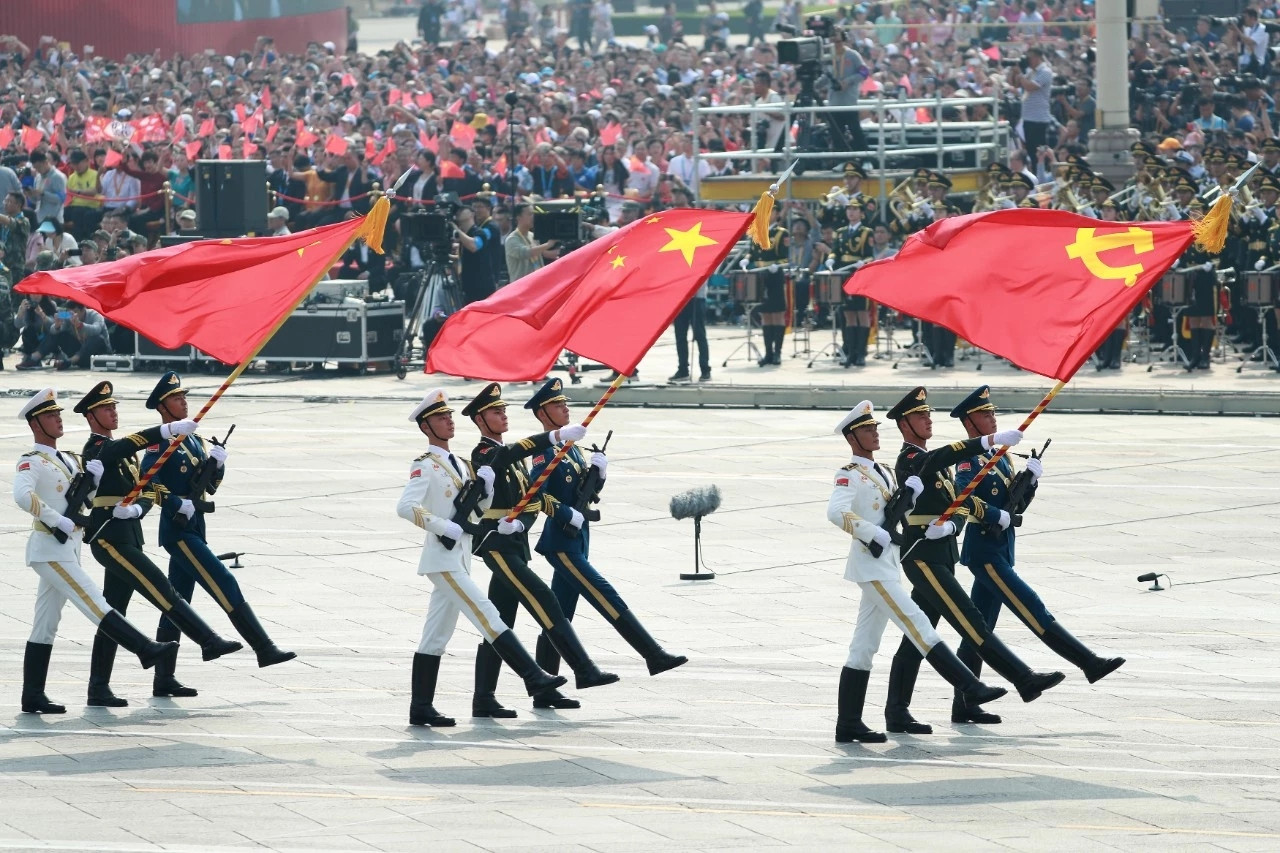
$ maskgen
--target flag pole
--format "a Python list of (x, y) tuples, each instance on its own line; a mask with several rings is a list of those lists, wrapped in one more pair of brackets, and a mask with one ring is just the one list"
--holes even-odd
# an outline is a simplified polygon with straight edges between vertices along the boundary
[[(375, 251), (381, 254), (381, 233), (385, 225), (389, 204), (385, 197), (381, 197), (375, 203), (369, 214), (364, 217), (365, 222), (333, 256), (329, 262), (289, 309), (280, 316), (269, 330), (258, 342), (251, 353), (241, 361), (205, 403), (193, 419), (197, 424), (257, 357), (260, 352), (340, 258), (355, 241), (363, 237)], [(120, 504), (128, 505), (134, 502), (148, 483), (158, 472), (181, 444), (183, 436), (172, 439), (167, 448), (142, 476)], [(97, 537), (113, 517), (109, 517), (91, 538)], [(376, 237), (371, 236), (376, 231)]]
[[(516, 519), (538, 493), (545, 482), (558, 466), (574, 443), (570, 441), (562, 445), (539, 477), (530, 485), (521, 499), (510, 511), (505, 520), (512, 521)], [(628, 377), (620, 371), (618, 375), (582, 422), (582, 427), (588, 427), (617, 390), (621, 387)]]

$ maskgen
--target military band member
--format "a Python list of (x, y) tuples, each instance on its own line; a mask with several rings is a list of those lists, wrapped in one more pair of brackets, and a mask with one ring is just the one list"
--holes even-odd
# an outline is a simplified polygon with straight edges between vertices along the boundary
[[(564, 658), (575, 673), (576, 686), (581, 689), (618, 682), (618, 675), (603, 671), (590, 659), (551, 589), (531, 570), (528, 531), (536, 517), (542, 501), (532, 501), (516, 520), (505, 520), (530, 485), (526, 459), (562, 441), (581, 441), (586, 435), (586, 428), (575, 424), (531, 436), (509, 445), (501, 442), (508, 429), (507, 404), (502, 398), (499, 383), (489, 383), (461, 412), (472, 419), (481, 433), (481, 441), (471, 452), (471, 463), (475, 468), (487, 467), (495, 473), (491, 506), (484, 512), (481, 524), (485, 532), (474, 549), (492, 573), (488, 594), (504, 624), (512, 625), (520, 603), (530, 612), (559, 656), (539, 663), (551, 674), (558, 674), (560, 656)], [(473, 717), (515, 718), (516, 712), (501, 705), (495, 697), (501, 661), (487, 642), (477, 649)], [(534, 708), (577, 709), (581, 704), (553, 689), (534, 695)], [(545, 641), (539, 640), (539, 656)]]
[[(160, 515), (158, 526), (160, 546), (169, 554), (169, 581), (182, 599), (189, 602), (197, 582), (226, 613), (233, 627), (255, 652), (259, 668), (294, 660), (296, 653), (276, 647), (245, 598), (235, 577), (207, 545), (205, 513), (200, 506), (219, 489), (225, 473), (227, 449), (207, 443), (197, 434), (187, 435), (154, 478)], [(158, 411), (163, 425), (184, 421), (188, 416), (187, 394), (178, 375), (171, 370), (163, 375), (146, 401), (146, 408)], [(196, 690), (180, 683), (175, 676), (176, 661), (171, 665), (168, 661), (156, 671), (152, 689), (155, 696), (195, 696)], [(166, 615), (160, 618), (156, 639), (178, 641), (181, 628)], [(216, 465), (207, 494), (192, 489), (204, 465)], [(167, 447), (162, 444), (148, 446), (141, 465), (143, 471), (150, 469)]]
[(1259, 171), (1263, 172), (1280, 179), (1280, 138), (1270, 137), (1261, 144), (1261, 163)]
[[(1007, 529), (1012, 520), (1005, 510), (989, 509), (983, 501), (971, 495), (951, 519), (939, 525), (934, 523), (949, 507), (957, 493), (950, 466), (978, 453), (1000, 445), (1015, 445), (1023, 439), (1020, 430), (1009, 430), (961, 441), (930, 451), (925, 448), (934, 433), (925, 389), (917, 386), (888, 412), (888, 418), (895, 421), (904, 442), (894, 470), (900, 482), (913, 475), (921, 478), (924, 488), (904, 526), (902, 568), (914, 587), (912, 596), (934, 626), (944, 616), (962, 638), (974, 641), (983, 660), (1015, 686), (1024, 702), (1032, 701), (1064, 679), (1062, 672), (1035, 673), (992, 632), (954, 576), (954, 568), (959, 555), (955, 537), (967, 519), (996, 522), (1001, 529)], [(905, 637), (893, 659), (885, 711), (888, 731), (929, 735), (933, 728), (914, 719), (908, 709), (921, 662), (920, 650)]]
[[(152, 507), (155, 496), (153, 488), (145, 489), (133, 503), (122, 505), (124, 498), (131, 493), (139, 477), (136, 455), (148, 446), (170, 440), (173, 436), (195, 433), (199, 425), (189, 419), (160, 425), (114, 440), (113, 433), (120, 424), (112, 382), (102, 380), (75, 405), (73, 411), (84, 416), (91, 432), (83, 451), (84, 458), (98, 460), (104, 466), (89, 521), (90, 550), (106, 571), (102, 588), (105, 600), (116, 611), (125, 615), (132, 594), (135, 590), (161, 611), (185, 634), (200, 645), (206, 662), (242, 649), (242, 644), (221, 638), (177, 593), (163, 571), (152, 562), (145, 551), (141, 519)], [(87, 704), (91, 706), (125, 707), (129, 702), (113, 693), (109, 683), (118, 644), (99, 629), (92, 647)]]
[(862, 205), (867, 224), (871, 225), (876, 216), (876, 200), (862, 191), (862, 182), (867, 178), (864, 169), (857, 163), (851, 161), (844, 164), (842, 171), (843, 185), (838, 191), (830, 194), (828, 203), (823, 207), (821, 222), (835, 230), (842, 228), (846, 224), (845, 207), (849, 201), (856, 201)]
[(1036, 202), (1030, 195), (1036, 188), (1033, 179), (1022, 173), (1015, 173), (1010, 175), (1009, 183), (1010, 203), (1009, 207), (1025, 209), (1033, 209), (1038, 206)]
[[(834, 431), (846, 438), (853, 460), (835, 473), (835, 485), (827, 506), (827, 519), (852, 537), (844, 578), (858, 584), (862, 595), (848, 657), (841, 672), (835, 742), (885, 742), (886, 734), (869, 729), (861, 719), (872, 663), (888, 621), (892, 621), (925, 658), (966, 700), (977, 704), (1004, 696), (1007, 690), (982, 684), (946, 645), (902, 584), (898, 545), (893, 545), (883, 525), (885, 508), (898, 486), (892, 471), (873, 460), (881, 442), (872, 404), (863, 400), (841, 420)], [(924, 489), (919, 477), (909, 477), (904, 484), (917, 495)], [(876, 558), (869, 547), (874, 543), (883, 549)]]
[[(470, 463), (450, 453), (449, 444), (456, 430), (444, 390), (433, 388), (411, 412), (410, 419), (429, 441), (428, 451), (411, 463), (409, 478), (397, 504), (397, 514), (426, 532), (417, 574), (427, 575), (433, 586), (420, 643), (413, 662), (410, 726), (454, 727), (456, 721), (437, 712), (433, 705), (441, 658), (456, 627), (458, 613), (464, 614), (496, 652), (524, 681), (529, 696), (565, 684), (565, 678), (544, 673), (472, 579), (469, 570), (473, 537), (454, 520), (454, 499), (469, 480), (481, 479), (486, 493), (478, 508), (488, 510), (494, 494), (495, 472), (485, 467), (473, 472)], [(442, 538), (453, 540), (453, 548), (447, 547)]]
[[(1084, 673), (1091, 684), (1123, 666), (1125, 659), (1099, 657), (1065, 629), (1046, 608), (1039, 597), (1015, 570), (1015, 526), (1001, 531), (984, 525), (967, 525), (959, 561), (973, 572), (975, 579), (970, 598), (989, 628), (993, 629), (1004, 604), (1050, 649)], [(949, 413), (961, 421), (970, 440), (998, 431), (995, 405), (991, 401), (989, 386), (983, 385), (972, 392)], [(976, 490), (990, 509), (1007, 509), (1010, 487), (1016, 473), (1007, 453), (984, 478)], [(986, 712), (957, 690), (952, 707), (952, 722), (1001, 723), (1000, 717)], [(956, 467), (956, 489), (964, 489), (995, 452), (989, 449), (958, 463)], [(982, 663), (972, 639), (965, 637), (960, 647), (959, 657), (976, 676), (981, 673)], [(1031, 497), (1044, 470), (1041, 461), (1034, 457), (1027, 460), (1026, 466), (1032, 477)]]
[(1216, 320), (1218, 299), (1217, 258), (1192, 244), (1179, 261), (1182, 267), (1191, 269), (1188, 280), (1189, 302), (1181, 316), (1186, 318), (1186, 324), (1189, 331), (1189, 339), (1183, 336), (1181, 329), (1174, 329), (1175, 339), (1185, 355), (1186, 371), (1211, 368), (1212, 347), (1216, 332)]
[[(554, 574), (551, 586), (566, 617), (572, 620), (580, 597), (584, 597), (629, 645), (644, 658), (650, 675), (656, 675), (687, 663), (687, 656), (669, 653), (650, 635), (615, 589), (592, 565), (589, 558), (590, 522), (575, 506), (581, 482), (587, 476), (589, 466), (597, 468), (602, 479), (606, 476), (608, 461), (603, 453), (593, 452), (588, 463), (576, 443), (568, 451), (544, 486), (544, 511), (547, 516), (536, 549), (553, 567)], [(559, 379), (551, 379), (524, 405), (533, 411), (543, 428), (549, 431), (566, 428), (570, 421), (570, 410)], [(536, 480), (554, 456), (554, 446), (533, 456), (530, 476)], [(556, 652), (545, 636), (539, 639), (537, 652), (539, 661), (553, 662)]]
[[(26, 420), (34, 441), (33, 449), (23, 454), (18, 461), (13, 482), (13, 498), (20, 509), (34, 517), (33, 529), (27, 541), (25, 560), (39, 577), (32, 630), (25, 648), (21, 708), (24, 713), (62, 714), (66, 707), (52, 702), (45, 692), (50, 656), (64, 605), (68, 600), (115, 642), (137, 656), (145, 670), (176, 655), (177, 644), (152, 642), (107, 603), (100, 588), (80, 566), (80, 555), (84, 532), (67, 513), (68, 490), (81, 467), (74, 454), (59, 451), (56, 444), (65, 431), (55, 389), (49, 388), (36, 393), (20, 410), (19, 416)], [(93, 460), (85, 464), (85, 471), (97, 481), (104, 473), (103, 463)], [(61, 542), (54, 533), (55, 529), (66, 537)]]
[[(845, 205), (846, 225), (836, 233), (833, 249), (835, 268), (849, 274), (861, 263), (871, 259), (873, 255), (872, 240), (872, 229), (863, 223), (864, 208), (859, 201), (851, 200)], [(866, 296), (851, 296), (846, 293), (843, 304), (844, 325), (842, 331), (843, 367), (865, 366), (867, 346), (872, 324), (872, 304)]]
[(782, 347), (784, 342), (788, 308), (786, 294), (786, 266), (789, 261), (789, 232), (782, 224), (782, 208), (774, 207), (769, 230), (769, 248), (765, 249), (752, 242), (748, 261), (750, 266), (756, 270), (762, 294), (762, 302), (760, 306), (764, 353), (758, 362), (759, 366), (780, 365)]

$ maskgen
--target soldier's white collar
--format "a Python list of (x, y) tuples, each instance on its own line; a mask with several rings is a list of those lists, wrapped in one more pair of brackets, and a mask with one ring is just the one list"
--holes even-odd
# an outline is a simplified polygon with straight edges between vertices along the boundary
[(39, 443), (34, 443), (34, 449), (35, 451), (44, 453), (50, 455), (56, 456), (58, 452), (56, 448)]
[(868, 469), (874, 469), (875, 462), (874, 460), (854, 455), (852, 458), (852, 463)]
[(449, 458), (452, 454), (450, 450), (433, 445), (428, 445), (427, 453), (438, 457), (447, 462)]

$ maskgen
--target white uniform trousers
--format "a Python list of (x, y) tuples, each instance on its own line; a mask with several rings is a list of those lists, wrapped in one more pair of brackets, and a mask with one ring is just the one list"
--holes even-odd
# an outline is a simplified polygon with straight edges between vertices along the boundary
[(442, 656), (455, 629), (459, 612), (463, 613), (487, 641), (491, 641), (508, 630), (495, 607), (465, 571), (433, 572), (427, 575), (434, 587), (431, 595), (418, 653), (437, 656)]
[(940, 640), (939, 635), (899, 579), (858, 582), (862, 593), (860, 605), (854, 632), (845, 667), (871, 671), (873, 658), (878, 648), (887, 622), (891, 620), (917, 648), (924, 657)]
[(48, 562), (34, 562), (30, 564), (40, 578), (36, 600), (32, 631), (29, 640), (33, 643), (51, 645), (55, 639), (64, 604), (69, 600), (96, 625), (100, 623), (104, 615), (112, 609), (105, 600), (99, 585), (74, 561), (52, 561)]

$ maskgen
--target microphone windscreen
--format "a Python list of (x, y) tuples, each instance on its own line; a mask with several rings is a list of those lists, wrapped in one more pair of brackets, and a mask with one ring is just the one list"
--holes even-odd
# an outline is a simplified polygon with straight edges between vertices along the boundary
[(721, 496), (717, 486), (713, 485), (694, 489), (672, 496), (670, 503), (670, 511), (673, 518), (680, 519), (695, 517), (704, 517), (716, 511), (721, 504)]

